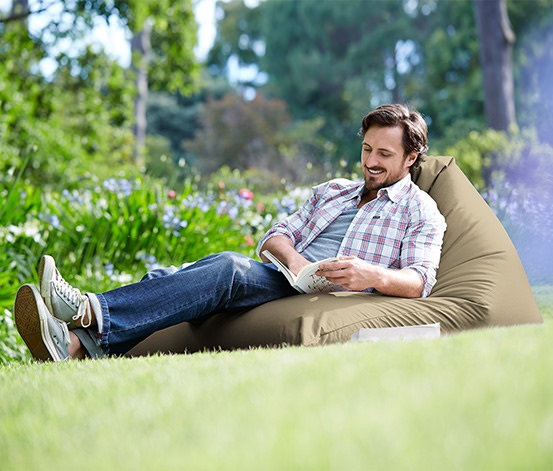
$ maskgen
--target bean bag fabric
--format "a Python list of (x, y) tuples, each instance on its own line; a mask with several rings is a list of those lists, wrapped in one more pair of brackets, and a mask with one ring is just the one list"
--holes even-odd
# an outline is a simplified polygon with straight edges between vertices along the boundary
[(270, 302), (250, 310), (238, 313), (220, 312), (198, 324), (183, 323), (155, 333), (133, 348), (128, 355), (141, 355), (159, 352), (183, 353), (209, 349), (232, 349), (254, 347), (271, 347), (285, 345), (315, 345), (348, 341), (353, 333), (362, 328), (375, 328), (433, 323), (440, 323), (441, 331), (447, 333), (477, 328), (534, 323), (541, 323), (542, 319), (525, 273), (516, 251), (503, 227), (485, 202), (456, 164), (454, 157), (426, 157), (413, 176), (414, 181), (434, 198), (447, 223), (446, 231), (436, 285), (428, 298), (408, 299), (365, 293), (303, 294)]

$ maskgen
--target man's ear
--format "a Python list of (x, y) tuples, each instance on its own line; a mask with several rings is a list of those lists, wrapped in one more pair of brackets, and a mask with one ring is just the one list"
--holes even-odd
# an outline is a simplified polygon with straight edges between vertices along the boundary
[(406, 165), (407, 167), (411, 167), (417, 159), (418, 153), (414, 151), (412, 152), (406, 156)]

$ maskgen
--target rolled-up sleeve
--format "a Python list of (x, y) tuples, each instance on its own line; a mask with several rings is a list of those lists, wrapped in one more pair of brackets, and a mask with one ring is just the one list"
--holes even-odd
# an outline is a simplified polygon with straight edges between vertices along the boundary
[(305, 237), (305, 230), (307, 223), (312, 216), (314, 210), (316, 199), (315, 191), (311, 196), (302, 206), (299, 210), (285, 218), (284, 220), (276, 224), (271, 229), (270, 228), (259, 242), (257, 248), (257, 254), (260, 255), (260, 250), (264, 243), (271, 238), (278, 235), (288, 237), (292, 242), (295, 247), (297, 247)]

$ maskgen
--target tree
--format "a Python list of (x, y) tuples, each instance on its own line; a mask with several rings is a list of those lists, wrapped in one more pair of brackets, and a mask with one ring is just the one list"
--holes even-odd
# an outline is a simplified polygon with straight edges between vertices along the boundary
[[(504, 122), (514, 123), (513, 82), (505, 71), (501, 86), (491, 87), (480, 60), (481, 43), (476, 22), (475, 7), (496, 2), (440, 1), (431, 0), (391, 1), (354, 0), (346, 2), (307, 0), (292, 2), (266, 0), (253, 9), (237, 0), (220, 4), (220, 19), (217, 38), (209, 60), (212, 71), (224, 72), (230, 58), (247, 67), (256, 67), (265, 80), (253, 79), (242, 85), (257, 88), (268, 96), (285, 99), (295, 120), (322, 118), (325, 123), (320, 133), (329, 141), (336, 144), (334, 161), (346, 157), (350, 162), (358, 158), (351, 132), (368, 109), (383, 102), (396, 101), (408, 103), (420, 110), (428, 120), (433, 152), (440, 152), (472, 131), (487, 128), (486, 107), (499, 111), (488, 102), (499, 90), (505, 95)], [(496, 18), (503, 18), (503, 41), (509, 38), (505, 8), (513, 21), (514, 31), (533, 33), (534, 39), (525, 42), (525, 51), (514, 48), (516, 62), (509, 66), (507, 54), (503, 70), (510, 69), (524, 86), (517, 90), (517, 109), (525, 111), (523, 124), (544, 125), (536, 110), (544, 109), (550, 90), (547, 80), (551, 53), (545, 42), (553, 9), (553, 0), (503, 1), (503, 13), (496, 11)], [(535, 70), (530, 75), (524, 70), (531, 63)], [(536, 25), (541, 25), (540, 34), (535, 33)], [(500, 46), (508, 49), (508, 42)]]
[(481, 65), (483, 73), (484, 101), (488, 127), (502, 131), (507, 131), (516, 124), (512, 56), (512, 52), (515, 36), (509, 21), (505, 0), (473, 0), (475, 9), (479, 37)]
[(135, 164), (140, 168), (144, 168), (145, 164), (145, 159), (144, 155), (146, 138), (147, 121), (146, 114), (148, 94), (148, 64), (150, 60), (151, 50), (151, 39), (152, 21), (145, 21), (142, 29), (132, 36), (131, 46), (134, 68), (136, 75), (135, 121), (134, 127), (135, 141)]
[[(179, 90), (183, 93), (189, 93), (197, 83), (198, 67), (193, 53), (196, 26), (190, 0), (175, 2), (168, 0), (140, 0), (129, 1), (117, 0), (110, 2), (99, 0), (76, 0), (69, 2), (64, 1), (36, 0), (31, 7), (22, 0), (18, 0), (17, 4), (23, 7), (0, 19), (0, 23), (7, 24), (25, 21), (29, 16), (50, 11), (51, 20), (37, 38), (33, 38), (33, 44), (55, 59), (56, 46), (59, 40), (69, 38), (74, 40), (85, 37), (93, 27), (96, 20), (103, 18), (106, 22), (118, 21), (127, 26), (135, 39), (134, 46), (144, 46), (151, 43), (151, 57), (144, 48), (136, 47), (133, 56), (133, 63), (137, 76), (136, 99), (135, 103), (136, 143), (135, 155), (138, 163), (142, 167), (143, 142), (148, 85), (155, 89)], [(66, 54), (58, 60), (68, 60)]]
[(425, 115), (429, 123), (430, 144), (431, 152), (435, 153), (444, 152), (447, 147), (468, 135), (471, 131), (483, 129), (486, 125), (484, 114), (484, 96), (479, 58), (479, 46), (472, 3), (465, 1), (445, 1), (436, 3), (432, 12), (425, 11), (420, 7), (412, 13), (417, 26), (420, 24), (425, 37), (419, 44), (421, 63), (416, 80), (410, 82), (409, 96), (414, 97), (414, 103)]
[[(221, 100), (224, 95), (235, 92), (231, 85), (221, 77), (215, 78), (205, 73), (202, 79), (203, 87), (196, 92), (186, 96), (178, 92), (172, 93), (165, 91), (154, 91), (149, 94), (147, 106), (148, 138), (146, 161), (148, 171), (154, 167), (158, 169), (157, 174), (171, 168), (165, 176), (171, 181), (182, 180), (184, 176), (193, 171), (196, 163), (196, 156), (192, 155), (183, 145), (184, 141), (192, 140), (200, 125), (200, 115), (203, 105), (209, 100)], [(164, 148), (160, 145), (163, 139), (168, 146)], [(159, 162), (160, 158), (164, 162)]]
[[(7, 175), (26, 166), (25, 179), (40, 186), (63, 185), (69, 187), (89, 171), (101, 178), (128, 165), (133, 140), (130, 131), (132, 104), (131, 93), (127, 87), (128, 79), (122, 67), (103, 53), (84, 48), (79, 55), (69, 55), (59, 52), (56, 58), (58, 67), (55, 73), (47, 79), (43, 76), (40, 64), (52, 44), (47, 33), (43, 31), (44, 36), (35, 37), (29, 32), (27, 18), (41, 9), (40, 4), (31, 12), (25, 2), (19, 2), (0, 23), (0, 61), (3, 66), (0, 70), (0, 140), (7, 150), (0, 153), (0, 170)], [(57, 18), (53, 17), (50, 26), (62, 35), (77, 34), (77, 30), (66, 31), (67, 25), (58, 24)]]
[(400, 48), (401, 41), (408, 41), (410, 33), (419, 34), (408, 27), (410, 19), (404, 8), (403, 0), (392, 0), (384, 2), (371, 2), (352, 0), (346, 3), (314, 0), (287, 2), (269, 0), (250, 10), (239, 1), (219, 4), (222, 12), (218, 36), (208, 62), (218, 70), (224, 70), (230, 58), (238, 58), (241, 64), (257, 66), (260, 73), (268, 76), (266, 83), (255, 79), (245, 85), (256, 87), (268, 96), (284, 98), (296, 120), (324, 119), (321, 131), (333, 152), (318, 157), (325, 160), (331, 155), (335, 160), (346, 159), (357, 162), (358, 144), (355, 138), (361, 116), (377, 103), (407, 100), (406, 91), (409, 78), (407, 72), (417, 68), (415, 49)]
[(210, 173), (225, 165), (234, 168), (243, 170), (255, 167), (287, 173), (283, 160), (279, 152), (279, 146), (284, 143), (282, 131), (289, 123), (290, 118), (285, 103), (280, 100), (269, 100), (259, 94), (250, 102), (235, 94), (229, 94), (219, 100), (209, 100), (204, 106), (200, 116), (201, 128), (192, 141), (187, 142), (186, 148), (198, 157), (198, 167), (205, 173)]
[(189, 93), (196, 88), (199, 69), (193, 53), (196, 37), (195, 33), (196, 25), (193, 13), (191, 0), (175, 2), (170, 0), (140, 0), (126, 1), (120, 0), (113, 3), (133, 34), (132, 45), (133, 66), (137, 74), (137, 93), (135, 103), (135, 127), (137, 140), (135, 154), (137, 164), (141, 167), (145, 166), (144, 150), (146, 131), (146, 111), (149, 86), (156, 90), (178, 91), (184, 94)]
[(533, 0), (532, 2), (514, 1), (508, 1), (508, 13), (514, 30), (517, 34), (517, 40), (513, 51), (514, 61), (515, 92), (517, 120), (520, 125), (526, 127), (535, 127), (541, 141), (553, 145), (553, 126), (551, 121), (548, 117), (553, 115), (553, 100), (549, 99), (553, 94), (553, 31), (551, 27), (553, 20), (553, 0)]

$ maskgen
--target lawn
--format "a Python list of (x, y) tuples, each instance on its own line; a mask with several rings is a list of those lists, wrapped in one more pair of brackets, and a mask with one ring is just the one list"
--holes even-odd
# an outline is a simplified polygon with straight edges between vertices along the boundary
[(527, 326), (471, 331), (438, 339), (407, 342), (352, 343), (319, 347), (208, 353), (128, 359), (93, 360), (60, 364), (16, 363), (0, 367), (0, 453), (3, 470), (82, 469), (300, 470), (413, 469), (553, 469), (553, 326), (553, 286), (533, 288), (545, 320), (542, 326)]

